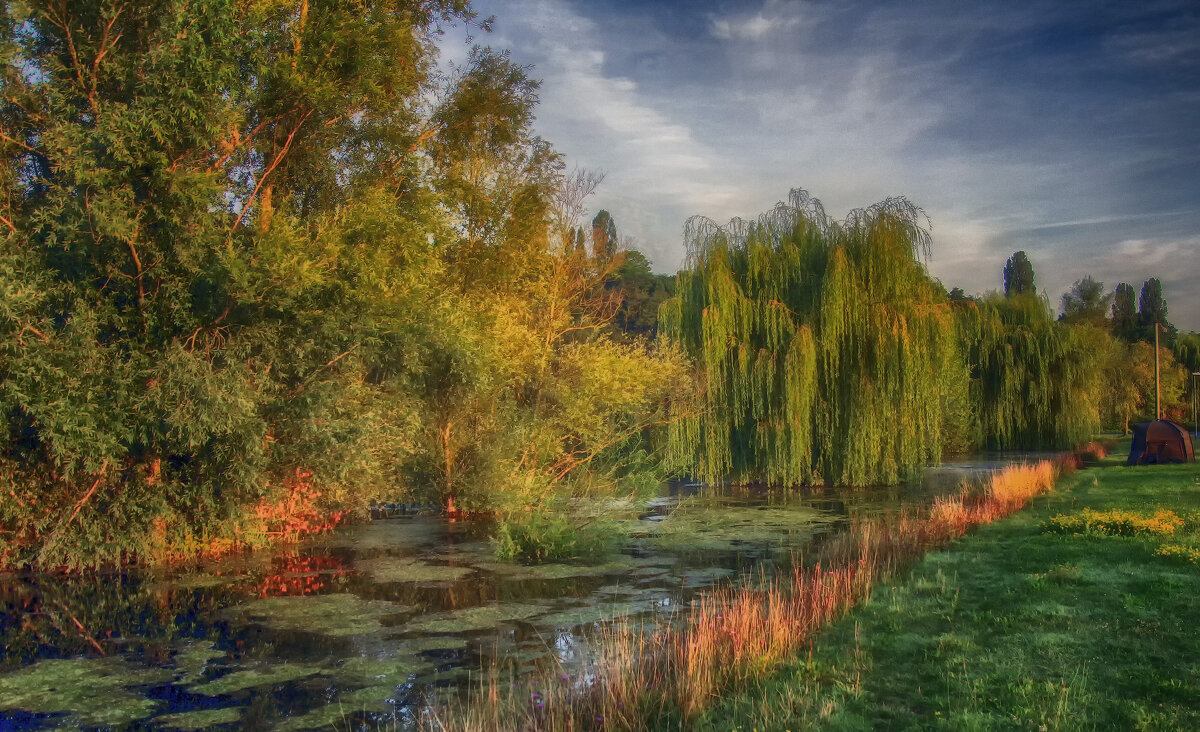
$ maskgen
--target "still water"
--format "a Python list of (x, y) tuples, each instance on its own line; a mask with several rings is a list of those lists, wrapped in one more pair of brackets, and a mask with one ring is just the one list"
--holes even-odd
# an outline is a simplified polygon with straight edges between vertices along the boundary
[(541, 664), (554, 663), (565, 677), (582, 671), (599, 624), (629, 619), (643, 623), (673, 622), (697, 593), (745, 572), (768, 575), (785, 570), (816, 542), (846, 528), (851, 517), (925, 503), (1021, 456), (993, 457), (927, 469), (919, 483), (873, 489), (739, 492), (705, 496), (682, 485), (628, 514), (627, 526), (635, 537), (623, 551), (600, 563), (559, 563), (530, 567), (495, 560), (487, 539), (490, 528), (485, 522), (451, 522), (435, 516), (398, 516), (347, 527), (300, 546), (163, 571), (120, 572), (69, 580), (44, 574), (0, 575), (0, 729), (337, 729), (407, 727), (433, 695), (451, 695), (490, 669), (517, 676)]

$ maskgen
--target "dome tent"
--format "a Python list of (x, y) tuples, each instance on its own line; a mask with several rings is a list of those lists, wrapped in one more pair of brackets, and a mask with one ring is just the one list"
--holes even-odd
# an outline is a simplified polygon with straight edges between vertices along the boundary
[(1168, 463), (1194, 462), (1194, 452), (1190, 434), (1181, 425), (1165, 420), (1156, 420), (1133, 424), (1133, 441), (1127, 465), (1138, 465)]

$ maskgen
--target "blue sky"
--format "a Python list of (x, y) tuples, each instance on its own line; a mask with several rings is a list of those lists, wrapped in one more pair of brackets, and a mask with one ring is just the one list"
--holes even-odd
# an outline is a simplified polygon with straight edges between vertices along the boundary
[[(674, 271), (683, 259), (682, 224), (698, 214), (720, 221), (764, 212), (795, 186), (810, 190), (836, 216), (896, 194), (925, 208), (934, 225), (930, 272), (948, 285), (978, 293), (1001, 287), (1001, 268), (1012, 251), (1025, 249), (1036, 267), (1038, 288), (1055, 304), (1071, 283), (1089, 273), (1111, 289), (1121, 280), (1139, 287), (1150, 275), (1162, 278), (1172, 321), (1185, 330), (1200, 330), (1200, 3), (1190, 0), (1126, 3), (905, 1), (891, 2), (527, 0), (475, 0), (482, 15), (496, 15), (495, 30), (474, 40), (507, 49), (543, 82), (537, 128), (573, 165), (605, 171), (606, 179), (590, 204), (611, 211), (619, 230), (650, 256), (658, 271)], [(449, 58), (463, 55), (462, 35), (450, 34), (443, 45)]]

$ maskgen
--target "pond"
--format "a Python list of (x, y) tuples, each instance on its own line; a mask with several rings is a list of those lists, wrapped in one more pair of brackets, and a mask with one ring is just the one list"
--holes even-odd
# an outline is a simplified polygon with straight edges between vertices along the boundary
[(844, 531), (851, 517), (923, 503), (1022, 456), (994, 456), (926, 470), (919, 483), (875, 489), (796, 491), (727, 491), (715, 496), (676, 485), (627, 520), (634, 538), (623, 552), (600, 562), (525, 566), (496, 560), (488, 542), (488, 524), (417, 515), (387, 518), (344, 528), (303, 545), (164, 571), (129, 571), (67, 579), (44, 574), (0, 575), (0, 629), (5, 651), (0, 667), (0, 728), (276, 729), (290, 730), (409, 725), (433, 694), (452, 694), (490, 670), (518, 676), (539, 664), (556, 663), (565, 677), (581, 672), (599, 624), (627, 618), (644, 623), (672, 622), (699, 592), (744, 573), (767, 575), (789, 570), (800, 555), (832, 532)]

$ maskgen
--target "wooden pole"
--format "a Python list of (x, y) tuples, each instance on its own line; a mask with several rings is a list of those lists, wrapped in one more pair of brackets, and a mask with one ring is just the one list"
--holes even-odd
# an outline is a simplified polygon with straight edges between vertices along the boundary
[(1156, 415), (1155, 419), (1158, 420), (1162, 418), (1161, 403), (1160, 357), (1159, 356), (1159, 324), (1155, 323), (1155, 368), (1156, 390)]

